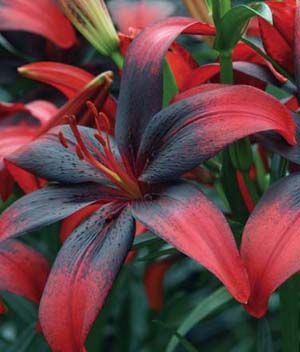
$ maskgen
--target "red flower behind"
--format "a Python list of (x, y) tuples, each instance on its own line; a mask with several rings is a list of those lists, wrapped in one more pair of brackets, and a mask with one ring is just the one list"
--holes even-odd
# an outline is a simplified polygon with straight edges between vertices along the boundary
[(43, 36), (55, 43), (57, 45), (63, 48), (68, 48), (72, 46), (76, 43), (76, 37), (72, 26), (66, 17), (62, 13), (54, 1), (50, 0), (40, 0), (36, 1), (26, 0), (0, 0), (0, 30), (18, 30), (32, 32)]

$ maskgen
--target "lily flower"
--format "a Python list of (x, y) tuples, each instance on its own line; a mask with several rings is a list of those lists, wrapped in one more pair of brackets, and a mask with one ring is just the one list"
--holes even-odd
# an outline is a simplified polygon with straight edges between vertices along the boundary
[(252, 87), (242, 86), (229, 87), (217, 85), (209, 86), (183, 93), (177, 102), (162, 110), (162, 97), (163, 61), (168, 48), (180, 33), (201, 34), (202, 24), (189, 18), (174, 17), (149, 27), (139, 34), (130, 47), (126, 57), (118, 105), (114, 138), (102, 131), (108, 118), (89, 103), (90, 109), (95, 113), (96, 129), (78, 127), (74, 117), (69, 117), (69, 126), (59, 126), (8, 158), (13, 163), (55, 184), (51, 184), (18, 200), (3, 213), (0, 219), (0, 239), (4, 240), (24, 234), (63, 219), (80, 210), (94, 204), (102, 205), (77, 227), (64, 243), (53, 266), (41, 301), (39, 317), (44, 334), (53, 351), (84, 351), (84, 343), (92, 325), (99, 312), (132, 245), (136, 221), (215, 274), (237, 300), (246, 304), (250, 295), (247, 275), (231, 231), (221, 211), (193, 184), (182, 180), (179, 176), (213, 156), (230, 143), (253, 133), (269, 130), (276, 130), (291, 144), (295, 143), (295, 124), (287, 109), (273, 97)]
[(60, 10), (55, 1), (49, 0), (40, 0), (36, 2), (29, 0), (0, 0), (0, 30), (28, 31), (45, 37), (60, 47), (65, 49), (74, 45), (76, 41), (75, 31), (70, 23)]

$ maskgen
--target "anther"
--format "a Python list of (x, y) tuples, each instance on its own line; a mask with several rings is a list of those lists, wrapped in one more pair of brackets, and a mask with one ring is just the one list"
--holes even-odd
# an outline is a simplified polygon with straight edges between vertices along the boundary
[(101, 120), (102, 120), (104, 124), (105, 128), (105, 130), (107, 133), (110, 129), (111, 125), (110, 121), (108, 117), (105, 113), (101, 112), (100, 111), (98, 115), (100, 119)]
[(86, 104), (89, 111), (93, 114), (95, 119), (97, 118), (98, 114), (97, 108), (96, 107), (94, 103), (90, 101), (87, 101)]

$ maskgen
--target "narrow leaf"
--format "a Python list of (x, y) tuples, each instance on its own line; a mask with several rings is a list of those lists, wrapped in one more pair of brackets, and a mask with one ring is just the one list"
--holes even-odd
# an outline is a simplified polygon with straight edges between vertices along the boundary
[[(199, 303), (195, 308), (183, 321), (177, 330), (177, 333), (183, 336), (189, 331), (197, 324), (205, 318), (223, 305), (231, 300), (233, 298), (229, 294), (225, 288), (220, 288), (214, 292), (208, 297)], [(173, 352), (177, 346), (179, 341), (175, 334), (171, 339), (167, 347), (166, 352)]]
[(260, 3), (254, 3), (248, 6), (246, 5), (239, 5), (234, 7), (224, 15), (219, 25), (218, 32), (216, 38), (215, 45), (215, 49), (222, 52), (232, 50), (237, 43), (241, 38), (248, 22), (252, 17), (258, 16), (270, 23), (272, 23), (272, 13), (270, 9), (267, 4), (259, 2)]

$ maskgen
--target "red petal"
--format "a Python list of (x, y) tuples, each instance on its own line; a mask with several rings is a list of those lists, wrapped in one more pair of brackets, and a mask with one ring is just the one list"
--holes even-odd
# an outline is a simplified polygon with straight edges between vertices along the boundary
[(1, 278), (0, 283), (0, 290), (4, 290), (19, 295), (21, 295), (28, 299), (38, 303), (42, 294), (48, 275), (50, 268), (48, 262), (40, 253), (16, 240), (8, 240), (0, 244), (0, 274)]
[(39, 178), (25, 170), (22, 169), (13, 164), (6, 161), (6, 167), (10, 174), (20, 187), (25, 193), (30, 193), (46, 185), (46, 181), (40, 178)]
[(52, 41), (57, 45), (63, 48), (68, 48), (74, 45), (76, 41), (75, 33), (69, 21), (65, 18), (53, 0), (41, 0), (33, 2), (32, 0), (0, 0), (0, 30), (20, 30), (32, 32), (43, 36)]
[(214, 94), (208, 91), (193, 95), (169, 106), (154, 116), (145, 130), (139, 151), (139, 165), (146, 165), (139, 179), (149, 182), (158, 182), (170, 180), (195, 167), (205, 160), (210, 158), (230, 143), (251, 134), (271, 130), (275, 130), (285, 138), (288, 143), (296, 144), (295, 134), (296, 128), (295, 122), (287, 109), (276, 99), (262, 91), (249, 86), (236, 86), (216, 88)]
[[(112, 71), (107, 71), (94, 78), (93, 80), (86, 85), (70, 99), (67, 103), (63, 105), (56, 115), (54, 115), (44, 127), (40, 133), (42, 134), (46, 132), (53, 127), (64, 122), (64, 117), (67, 115), (71, 115), (80, 116), (79, 122), (86, 125), (89, 120), (90, 113), (86, 106), (86, 101), (89, 100), (93, 101), (97, 107), (101, 109), (107, 100), (109, 88), (112, 82)], [(113, 103), (110, 102), (111, 106), (114, 106)]]
[(157, 21), (165, 18), (172, 14), (175, 10), (175, 5), (168, 1), (149, 1), (149, 0), (137, 2), (136, 0), (135, 2), (124, 0), (114, 0), (110, 1), (108, 5), (111, 12), (112, 16), (118, 27), (120, 31), (126, 34), (130, 33), (128, 28), (133, 27), (141, 29)]
[(259, 18), (259, 23), (261, 35), (264, 47), (266, 51), (271, 57), (285, 68), (291, 72), (293, 72), (294, 65), (293, 62), (294, 40), (294, 33), (295, 13), (296, 1), (287, 1), (281, 2), (267, 1), (267, 4), (271, 7), (273, 18), (273, 25), (271, 25), (263, 19)]
[(193, 73), (198, 66), (198, 64), (193, 58), (189, 52), (183, 47), (177, 43), (173, 43), (168, 52), (166, 57), (168, 64), (169, 64), (177, 84), (179, 91), (185, 90), (185, 86), (187, 78), (185, 77), (191, 77)]
[(300, 96), (300, 48), (300, 4), (298, 1), (297, 6), (295, 20), (295, 37), (294, 58), (295, 72), (295, 76), (298, 89), (298, 96)]
[(233, 61), (241, 61), (253, 63), (261, 65), (268, 67), (277, 80), (283, 84), (287, 82), (287, 79), (278, 72), (275, 69), (271, 64), (271, 63), (258, 54), (256, 51), (247, 45), (243, 43), (238, 43), (234, 49), (233, 52), (233, 56), (232, 54)]
[(62, 221), (60, 229), (60, 238), (61, 242), (64, 242), (80, 223), (101, 207), (102, 205), (97, 203), (89, 206), (85, 208), (78, 211)]
[(18, 70), (22, 75), (28, 78), (32, 79), (48, 84), (61, 91), (66, 97), (70, 99), (72, 98), (91, 81), (94, 77), (93, 75), (86, 71), (77, 67), (65, 64), (53, 62), (36, 62), (20, 67)]
[(54, 116), (58, 113), (58, 108), (53, 104), (47, 101), (40, 100), (36, 100), (26, 104), (26, 107), (29, 111), (35, 118), (39, 120), (39, 121), (42, 126), (46, 124)]
[(251, 295), (248, 303), (245, 307), (249, 313), (256, 317), (261, 317), (266, 313), (268, 301), (271, 294), (286, 280), (293, 274), (300, 270), (299, 254), (300, 250), (300, 240), (299, 223), (300, 216), (299, 205), (300, 177), (299, 173), (284, 178), (272, 186), (262, 198), (247, 222), (243, 235), (241, 249), (241, 254), (247, 269), (249, 277), (251, 289)]
[(165, 275), (168, 270), (172, 265), (174, 263), (174, 259), (168, 258), (151, 264), (147, 267), (144, 276), (144, 284), (150, 308), (155, 311), (159, 311), (162, 309), (164, 301), (164, 290), (163, 283)]
[(119, 99), (119, 107), (116, 120), (116, 137), (120, 151), (125, 158), (132, 164), (136, 154), (138, 145), (143, 131), (152, 116), (162, 108), (163, 59), (168, 49), (177, 36), (184, 32), (188, 34), (215, 34), (215, 29), (211, 26), (188, 18), (178, 17), (173, 17), (148, 27), (142, 31), (130, 46), (125, 61)]
[(5, 305), (3, 301), (2, 301), (0, 297), (0, 316), (6, 313), (7, 310)]
[(13, 191), (14, 181), (2, 162), (2, 164), (0, 160), (0, 198), (3, 202), (6, 201)]
[(21, 112), (28, 112), (28, 110), (25, 104), (21, 103), (10, 103), (0, 102), (0, 118), (7, 117), (16, 113)]
[(91, 327), (100, 310), (101, 309), (132, 243), (134, 232), (134, 221), (126, 209), (116, 217), (116, 208), (121, 206), (111, 204), (101, 209), (75, 230), (64, 244), (54, 264), (41, 301), (39, 316), (44, 334), (53, 351), (63, 351), (82, 352), (84, 348), (84, 343)]
[(205, 267), (216, 275), (223, 283), (237, 300), (241, 302), (247, 302), (249, 294), (249, 285), (246, 273), (232, 234), (230, 229), (221, 211), (200, 192), (195, 186), (185, 183), (180, 183), (168, 188), (159, 195), (155, 195), (154, 199), (150, 201), (142, 201), (133, 203), (132, 208), (133, 216), (153, 232), (167, 241), (179, 250)]

